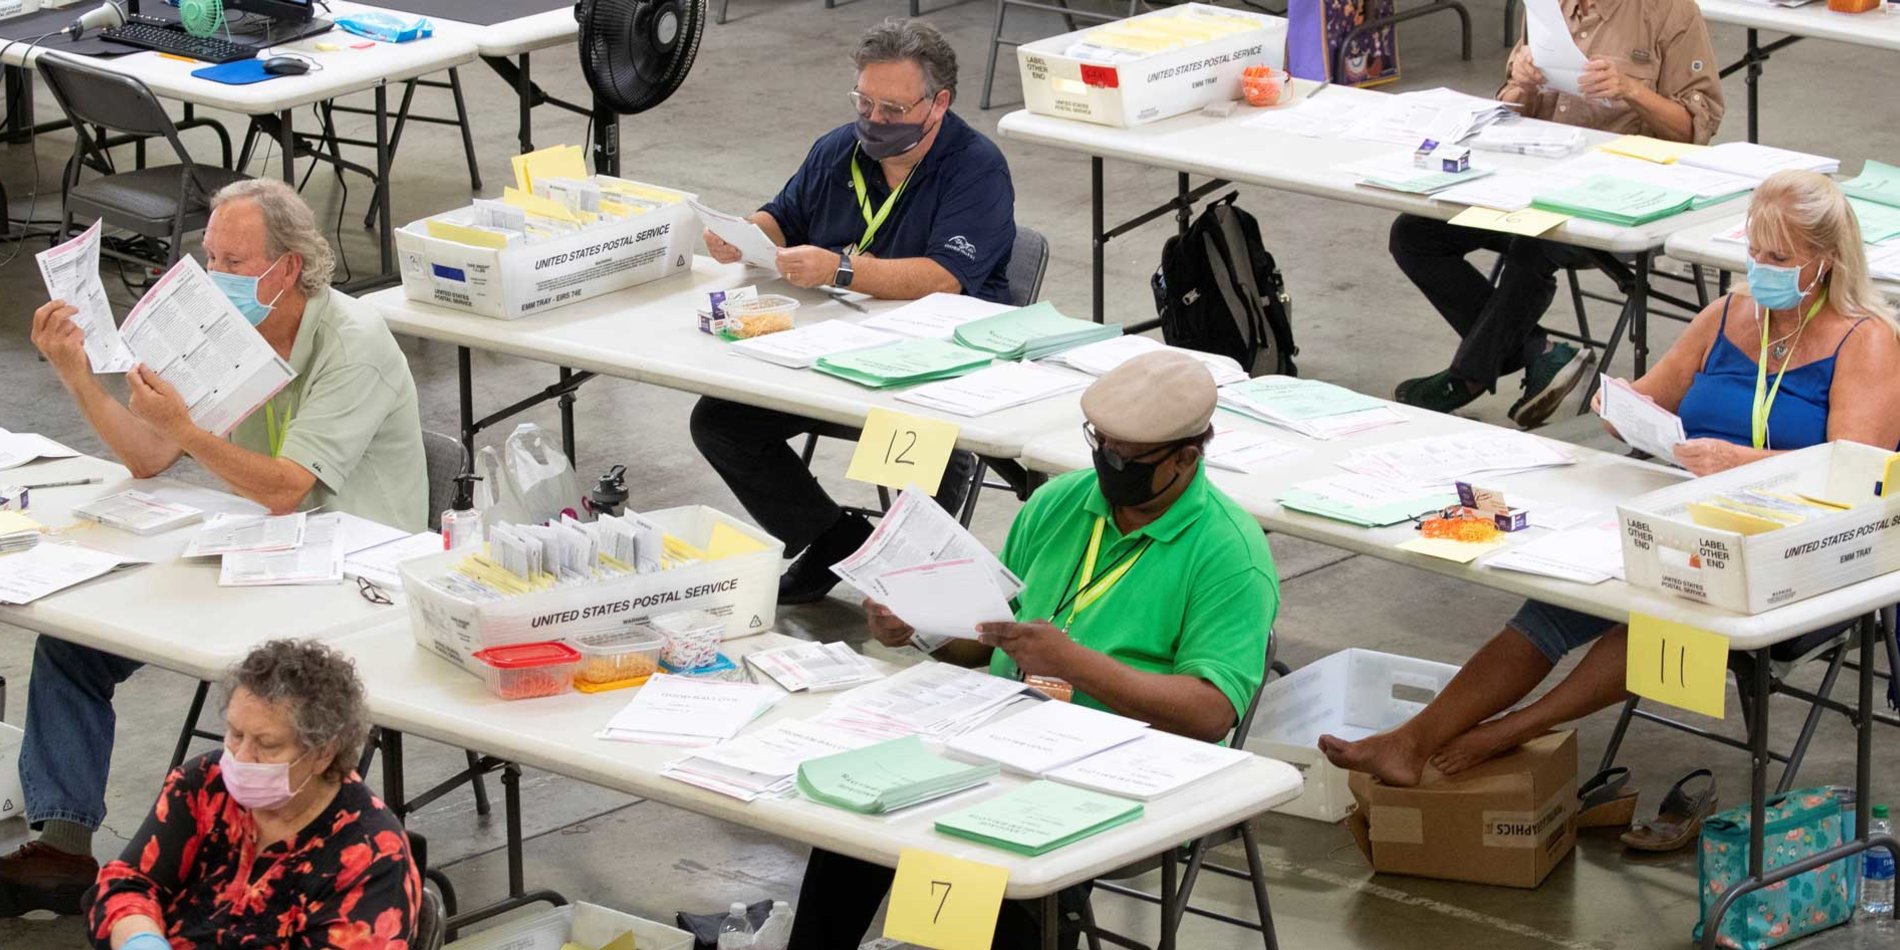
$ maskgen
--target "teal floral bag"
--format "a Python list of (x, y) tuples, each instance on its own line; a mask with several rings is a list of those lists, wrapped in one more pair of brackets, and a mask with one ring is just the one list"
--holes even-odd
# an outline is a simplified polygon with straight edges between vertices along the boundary
[[(1716, 945), (1741, 950), (1762, 950), (1850, 921), (1857, 901), (1859, 878), (1856, 858), (1848, 858), (1753, 892), (1731, 906), (1722, 923)], [(1848, 816), (1842, 813), (1842, 799), (1826, 786), (1770, 797), (1765, 812), (1765, 870), (1770, 871), (1839, 845), (1848, 837)], [(1718, 813), (1705, 820), (1699, 837), (1698, 872), (1702, 921), (1695, 926), (1694, 938), (1700, 942), (1708, 915), (1731, 888), (1747, 877), (1750, 809), (1746, 805)]]

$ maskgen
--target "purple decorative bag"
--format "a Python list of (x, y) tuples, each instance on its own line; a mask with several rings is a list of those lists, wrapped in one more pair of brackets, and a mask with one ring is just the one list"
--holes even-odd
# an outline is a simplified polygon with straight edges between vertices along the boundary
[(1288, 24), (1285, 61), (1289, 72), (1298, 78), (1364, 87), (1395, 81), (1399, 76), (1396, 26), (1391, 24), (1363, 33), (1347, 43), (1348, 36), (1361, 23), (1393, 16), (1396, 0), (1289, 0), (1287, 16)]

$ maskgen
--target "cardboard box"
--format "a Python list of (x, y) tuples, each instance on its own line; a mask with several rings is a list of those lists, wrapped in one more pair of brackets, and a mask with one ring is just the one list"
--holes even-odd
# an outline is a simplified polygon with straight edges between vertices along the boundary
[[(1242, 72), (1251, 65), (1283, 66), (1286, 26), (1284, 18), (1193, 3), (1189, 3), (1021, 45), (1017, 50), (1026, 109), (1034, 113), (1121, 127), (1140, 125), (1242, 97)], [(1183, 47), (1112, 60), (1076, 56), (1074, 48), (1095, 30), (1131, 28), (1138, 30), (1162, 20), (1183, 16), (1253, 20), (1254, 28)]]
[[(1625, 570), (1629, 584), (1665, 590), (1689, 599), (1747, 614), (1758, 613), (1900, 569), (1900, 487), (1883, 497), (1873, 494), (1894, 452), (1850, 442), (1834, 442), (1791, 452), (1645, 494), (1617, 507), (1623, 533)], [(1853, 506), (1847, 510), (1811, 517), (1801, 523), (1752, 536), (1699, 525), (1690, 520), (1686, 505), (1721, 493), (1746, 488), (1810, 495)]]
[(1352, 811), (1353, 799), (1347, 783), (1349, 773), (1330, 764), (1317, 749), (1318, 738), (1326, 733), (1354, 741), (1394, 727), (1414, 716), (1448, 684), (1459, 668), (1451, 665), (1361, 649), (1348, 649), (1321, 659), (1265, 686), (1247, 747), (1256, 753), (1292, 764), (1303, 773), (1304, 786), (1300, 796), (1273, 809), (1277, 813), (1337, 823)]
[(597, 949), (631, 931), (640, 950), (694, 950), (694, 937), (685, 931), (597, 905), (576, 902), (479, 931), (447, 945), (444, 950), (559, 950), (569, 941)]
[(1413, 788), (1386, 786), (1365, 773), (1353, 773), (1350, 783), (1357, 808), (1346, 824), (1364, 854), (1377, 872), (1527, 888), (1537, 887), (1574, 846), (1577, 805), (1577, 749), (1574, 731), (1563, 731), (1536, 739), (1510, 754), (1449, 777), (1429, 771), (1424, 782)]
[(683, 192), (680, 201), (555, 239), (497, 249), (467, 245), (429, 236), (425, 218), (395, 231), (397, 254), (406, 298), (489, 317), (509, 320), (667, 277), (689, 269), (700, 230)]

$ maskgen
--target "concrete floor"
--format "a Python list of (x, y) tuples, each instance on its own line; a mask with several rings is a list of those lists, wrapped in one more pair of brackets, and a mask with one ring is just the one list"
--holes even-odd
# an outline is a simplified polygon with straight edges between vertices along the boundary
[[(1641, 948), (1685, 945), (1696, 915), (1691, 857), (1633, 858), (1610, 837), (1588, 837), (1539, 890), (1524, 891), (1371, 875), (1340, 828), (1271, 815), (1258, 822), (1283, 947)], [(899, 0), (855, 0), (828, 11), (813, 0), (736, 0), (730, 24), (709, 27), (693, 75), (672, 101), (623, 123), (627, 175), (696, 191), (717, 208), (752, 207), (772, 195), (819, 133), (847, 119), (850, 38), (860, 28), (906, 8)], [(796, 845), (542, 774), (526, 777), (531, 884), (660, 919), (743, 901), (794, 897), (805, 857)], [(1259, 216), (1293, 294), (1304, 372), (1372, 393), (1443, 366), (1454, 339), (1391, 264), (1384, 247), (1389, 214), (1243, 187), (1242, 204)], [(1515, 609), (1512, 599), (1404, 568), (1278, 536), (1272, 542), (1285, 583), (1281, 658), (1297, 666), (1350, 645), (1460, 663)], [(1900, 126), (1880, 121), (1879, 91), (1900, 82), (1900, 57), (1810, 42), (1776, 55), (1766, 74), (1764, 141), (1838, 155), (1851, 171), (1865, 158), (1900, 155)], [(636, 384), (597, 380), (586, 387), (579, 408), (580, 470), (586, 476), (623, 462), (637, 474), (635, 504), (734, 503), (693, 450), (683, 428), (689, 397)], [(28, 244), (0, 247), (0, 300), (0, 427), (46, 433), (85, 451), (104, 451), (32, 355), (27, 314), (44, 297)], [(114, 856), (151, 804), (193, 685), (181, 676), (149, 669), (124, 685), (108, 822), (95, 844), (100, 857)], [(1080, 158), (1002, 141), (1018, 187), (1018, 220), (1048, 233), (1055, 254), (1043, 295), (1073, 314), (1089, 305), (1087, 176)], [(1404, 89), (1444, 85), (1487, 94), (1502, 71), (1501, 0), (1466, 0), (1475, 20), (1474, 61), (1459, 62), (1454, 20), (1437, 16), (1402, 26)], [(498, 897), (506, 885), (499, 819), (479, 819), (462, 791), (415, 818), (468, 905)], [(1639, 725), (1624, 753), (1649, 810), (1674, 778), (1697, 764), (1717, 770), (1724, 804), (1746, 801), (1746, 759), (1741, 753)], [(397, 165), (396, 220), (407, 221), (467, 200), (467, 182), (453, 129), (411, 125)], [(976, 110), (993, 7), (968, 1), (928, 13), (964, 56), (960, 113), (986, 131), (1017, 99), (1019, 83), (1006, 53), (994, 111)], [(513, 94), (479, 66), (466, 69), (486, 195), (498, 192), (516, 146)], [(1109, 314), (1122, 322), (1152, 317), (1146, 282), (1166, 232), (1161, 224), (1109, 245)], [(56, 134), (0, 152), (0, 176), (19, 216), (37, 190), (39, 217), (56, 214), (52, 191), (71, 138)], [(449, 347), (405, 341), (422, 392), (425, 425), (450, 432), (456, 423), (453, 355)], [(554, 379), (552, 368), (478, 355), (479, 406), (496, 407)], [(1851, 733), (1838, 717), (1825, 720), (1801, 778), (1804, 785), (1851, 780)], [(1137, 212), (1171, 195), (1173, 175), (1110, 163), (1111, 214)], [(837, 599), (783, 615), (785, 629), (823, 639), (862, 640), (858, 610)], [(0, 948), (38, 950), (84, 946), (76, 921), (0, 921)], [(342, 214), (341, 241), (358, 273), (374, 264), (373, 246), (358, 225), (370, 189), (353, 179)], [(32, 637), (19, 630), (0, 638), (0, 671), (12, 678), (12, 722), (22, 716)], [(559, 95), (584, 100), (572, 50), (537, 54), (535, 75)], [(459, 768), (459, 752), (412, 741), (410, 787)], [(1248, 934), (1191, 918), (1182, 946), (1210, 949), (1256, 945)], [(539, 143), (585, 142), (583, 118), (548, 110), (536, 117)], [(1892, 732), (1880, 734), (1875, 799), (1892, 800), (1900, 775)], [(1198, 892), (1213, 907), (1251, 914), (1243, 888), (1210, 875)], [(1155, 914), (1118, 898), (1102, 899), (1100, 916), (1152, 935)], [(976, 529), (999, 546), (1016, 503), (986, 497)], [(1603, 714), (1580, 724), (1582, 762), (1598, 759), (1614, 718)], [(325, 171), (304, 192), (323, 217), (337, 214), (343, 195)], [(1812, 947), (1893, 946), (1892, 937), (1838, 930), (1809, 942)], [(1472, 415), (1501, 423), (1517, 384), (1509, 379), (1500, 394), (1473, 405)], [(1733, 105), (1721, 139), (1743, 137), (1740, 77), (1726, 83)], [(1012, 10), (1010, 23), (1024, 35), (1050, 35), (1059, 22)], [(1722, 58), (1740, 54), (1742, 30), (1713, 29)], [(841, 447), (824, 450), (818, 470), (842, 473)], [(1775, 733), (1785, 743), (1794, 711), (1781, 706)], [(0, 826), (0, 848), (24, 833), (17, 822)], [(840, 497), (868, 499), (865, 488), (837, 484)], [(1658, 353), (1674, 333), (1667, 323), (1656, 330)], [(425, 92), (421, 100), (441, 109), (447, 97)], [(530, 416), (551, 427), (552, 411)], [(275, 174), (263, 158), (252, 171)]]

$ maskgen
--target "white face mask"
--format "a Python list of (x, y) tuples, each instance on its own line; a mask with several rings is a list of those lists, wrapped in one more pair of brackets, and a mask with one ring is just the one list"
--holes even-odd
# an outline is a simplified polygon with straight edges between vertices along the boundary
[(248, 763), (237, 760), (227, 747), (220, 761), (220, 770), (226, 790), (237, 804), (249, 810), (271, 810), (279, 808), (291, 801), (308, 783), (314, 775), (309, 776), (293, 790), (289, 783), (289, 772), (292, 767), (310, 756), (309, 752), (291, 763)]

